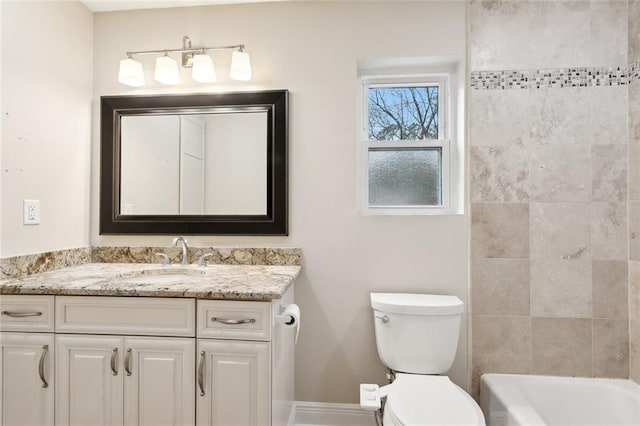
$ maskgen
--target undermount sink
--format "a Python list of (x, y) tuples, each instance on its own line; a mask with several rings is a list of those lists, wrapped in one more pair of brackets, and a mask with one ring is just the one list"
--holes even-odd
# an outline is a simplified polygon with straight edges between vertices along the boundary
[(122, 281), (126, 283), (143, 284), (166, 284), (183, 281), (189, 278), (189, 275), (181, 274), (154, 274), (150, 275), (142, 275), (125, 279)]
[(156, 268), (155, 269), (145, 270), (125, 275), (120, 278), (122, 283), (141, 284), (168, 284), (187, 281), (192, 277), (201, 277), (205, 276), (205, 271), (185, 268), (168, 268), (164, 269)]

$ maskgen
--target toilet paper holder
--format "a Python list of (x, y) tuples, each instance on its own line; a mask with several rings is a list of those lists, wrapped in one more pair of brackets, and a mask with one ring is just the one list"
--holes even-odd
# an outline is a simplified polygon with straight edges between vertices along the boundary
[(299, 335), (300, 319), (300, 310), (297, 304), (281, 304), (279, 308), (279, 314), (274, 316), (274, 321), (281, 324), (287, 328), (295, 328), (295, 341), (297, 344), (298, 333)]

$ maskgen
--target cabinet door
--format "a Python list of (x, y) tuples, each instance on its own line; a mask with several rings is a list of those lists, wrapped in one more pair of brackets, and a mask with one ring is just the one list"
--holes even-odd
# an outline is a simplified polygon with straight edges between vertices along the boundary
[(56, 335), (56, 425), (123, 425), (123, 374), (122, 367), (123, 337), (114, 336)]
[(197, 423), (203, 426), (246, 426), (270, 424), (270, 342), (247, 342), (198, 339), (198, 347), (197, 386)]
[(195, 373), (194, 363), (195, 355), (195, 339), (179, 338), (140, 338), (124, 337), (124, 374), (125, 424), (153, 426), (170, 425), (193, 425), (195, 421), (195, 397), (194, 393)]
[(25, 333), (10, 333), (2, 332), (0, 336), (0, 424), (5, 426), (50, 425), (54, 423), (54, 339), (53, 334)]

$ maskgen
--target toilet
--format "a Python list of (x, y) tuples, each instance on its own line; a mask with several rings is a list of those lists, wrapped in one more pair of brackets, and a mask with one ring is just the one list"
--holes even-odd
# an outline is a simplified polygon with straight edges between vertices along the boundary
[(370, 410), (375, 410), (381, 407), (381, 398), (386, 397), (382, 418), (384, 426), (474, 425), (485, 426), (482, 412), (473, 398), (444, 375), (451, 367), (456, 353), (464, 305), (456, 296), (441, 295), (391, 293), (371, 293), (371, 303), (374, 313), (376, 344), (379, 356), (383, 363), (394, 372), (395, 378), (391, 384), (382, 387), (372, 384), (360, 384), (361, 407)]

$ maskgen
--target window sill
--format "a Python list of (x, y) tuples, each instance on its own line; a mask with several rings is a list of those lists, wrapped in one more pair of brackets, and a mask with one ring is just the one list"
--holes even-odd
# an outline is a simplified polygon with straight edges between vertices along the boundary
[(465, 214), (464, 210), (435, 208), (431, 209), (396, 209), (383, 208), (379, 209), (371, 209), (361, 210), (357, 212), (357, 215), (362, 216), (461, 216)]

